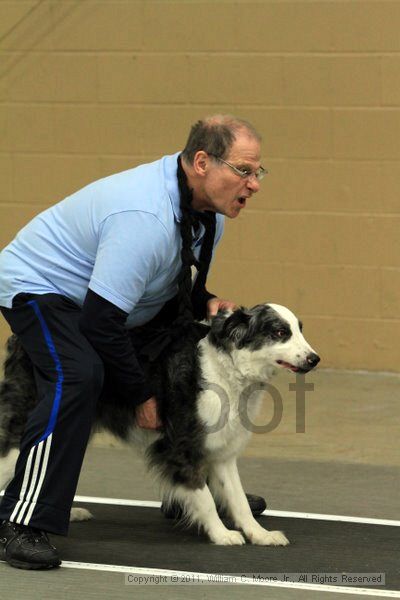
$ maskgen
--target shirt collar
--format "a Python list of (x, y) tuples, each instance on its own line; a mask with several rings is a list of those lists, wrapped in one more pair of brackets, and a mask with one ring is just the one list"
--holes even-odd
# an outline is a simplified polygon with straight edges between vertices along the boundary
[(165, 181), (166, 187), (170, 200), (175, 219), (177, 222), (181, 222), (180, 196), (179, 192), (177, 176), (177, 160), (180, 152), (175, 153), (175, 154), (164, 157), (164, 167)]
[[(166, 188), (168, 193), (176, 222), (180, 223), (182, 216), (180, 205), (180, 196), (178, 184), (177, 173), (178, 166), (177, 162), (178, 158), (181, 153), (177, 152), (178, 153), (164, 157), (164, 168)], [(204, 226), (200, 222), (200, 226), (194, 237), (194, 241), (198, 241), (204, 233)]]

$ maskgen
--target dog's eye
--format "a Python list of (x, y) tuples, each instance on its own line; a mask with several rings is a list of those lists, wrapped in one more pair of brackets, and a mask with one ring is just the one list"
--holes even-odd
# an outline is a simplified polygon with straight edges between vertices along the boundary
[(281, 329), (276, 331), (276, 336), (280, 338), (286, 337), (287, 336), (287, 332), (283, 329)]

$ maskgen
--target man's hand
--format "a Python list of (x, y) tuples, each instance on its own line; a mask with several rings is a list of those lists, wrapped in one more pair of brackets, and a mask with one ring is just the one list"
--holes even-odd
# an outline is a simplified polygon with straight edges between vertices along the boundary
[(215, 297), (208, 300), (207, 305), (207, 318), (209, 319), (217, 314), (218, 310), (234, 310), (240, 307), (236, 303), (226, 300), (219, 298)]
[(162, 428), (162, 423), (158, 415), (156, 398), (153, 396), (145, 402), (139, 405), (136, 410), (136, 424), (140, 427), (146, 429), (153, 430), (157, 430)]

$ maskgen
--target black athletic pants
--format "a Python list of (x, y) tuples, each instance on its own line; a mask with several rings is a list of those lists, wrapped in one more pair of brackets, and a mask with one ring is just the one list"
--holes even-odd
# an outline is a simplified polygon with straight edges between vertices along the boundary
[(39, 402), (30, 414), (22, 440), (14, 478), (8, 485), (0, 507), (0, 521), (4, 519), (54, 533), (64, 535), (68, 532), (70, 510), (76, 489), (83, 459), (90, 433), (97, 401), (102, 390), (104, 375), (103, 362), (79, 329), (80, 308), (66, 297), (54, 294), (37, 295), (19, 294), (14, 300), (13, 309), (2, 309), (3, 314), (33, 363)]

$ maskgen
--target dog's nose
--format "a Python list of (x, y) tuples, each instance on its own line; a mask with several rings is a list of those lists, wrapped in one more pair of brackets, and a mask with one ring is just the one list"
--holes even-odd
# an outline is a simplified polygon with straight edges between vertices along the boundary
[(314, 368), (320, 361), (320, 357), (315, 353), (310, 353), (307, 357), (306, 361), (311, 368)]

